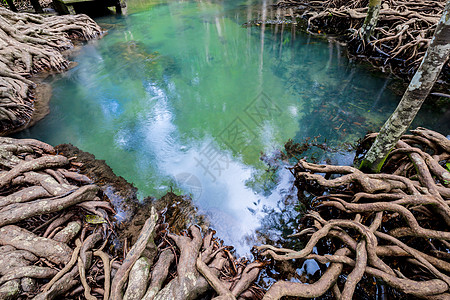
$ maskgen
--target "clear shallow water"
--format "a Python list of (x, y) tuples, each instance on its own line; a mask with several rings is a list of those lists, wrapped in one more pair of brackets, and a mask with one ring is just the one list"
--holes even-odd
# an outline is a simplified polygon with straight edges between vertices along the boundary
[[(54, 145), (69, 142), (107, 162), (116, 173), (136, 185), (143, 196), (161, 196), (172, 188), (178, 191), (191, 194), (195, 204), (209, 217), (213, 226), (226, 243), (236, 245), (238, 253), (246, 253), (257, 239), (280, 233), (276, 223), (283, 219), (268, 221), (268, 214), (282, 210), (280, 201), (292, 193), (292, 177), (288, 171), (282, 169), (276, 173), (266, 172), (266, 165), (259, 159), (262, 152), (271, 154), (291, 138), (298, 141), (319, 135), (331, 144), (356, 141), (368, 130), (377, 130), (392, 111), (399, 99), (387, 87), (391, 79), (374, 75), (363, 69), (349, 64), (338, 45), (293, 32), (283, 26), (244, 28), (240, 26), (248, 19), (260, 17), (259, 9), (237, 1), (228, 3), (176, 1), (145, 6), (144, 10), (124, 18), (103, 18), (97, 20), (110, 30), (102, 40), (88, 43), (74, 59), (78, 66), (49, 80), (53, 87), (51, 114), (37, 125), (21, 133), (18, 137), (34, 137)], [(437, 127), (440, 120), (427, 115), (428, 123)], [(349, 163), (352, 157), (338, 156), (339, 161)], [(272, 227), (266, 224), (262, 230), (261, 221), (274, 223)]]

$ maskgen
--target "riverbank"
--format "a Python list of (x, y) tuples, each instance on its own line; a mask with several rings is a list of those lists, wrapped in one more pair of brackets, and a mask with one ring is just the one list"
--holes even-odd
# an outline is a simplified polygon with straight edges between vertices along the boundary
[[(69, 145), (61, 145), (56, 148), (36, 140), (19, 140), (8, 138), (0, 138), (0, 150), (2, 154), (0, 184), (3, 195), (0, 199), (0, 252), (3, 256), (0, 260), (0, 299), (53, 299), (59, 297), (66, 299), (77, 299), (83, 292), (86, 299), (123, 299), (167, 299), (173, 295), (178, 295), (180, 299), (195, 298), (206, 293), (212, 299), (211, 287), (223, 286), (236, 297), (261, 298), (262, 290), (253, 284), (264, 264), (235, 258), (230, 251), (232, 247), (224, 246), (197, 214), (189, 199), (169, 193), (160, 200), (149, 199), (141, 204), (136, 199), (136, 189), (122, 178), (116, 176), (104, 162), (96, 160), (94, 156)], [(189, 224), (204, 224), (202, 232), (198, 226)]]
[[(92, 19), (85, 15), (67, 16), (44, 16), (26, 13), (14, 13), (0, 6), (0, 35), (4, 45), (1, 50), (0, 65), (0, 135), (6, 135), (29, 123), (35, 110), (36, 84), (29, 78), (35, 74), (42, 72), (57, 72), (65, 70), (69, 67), (69, 61), (64, 57), (63, 52), (74, 47), (73, 40), (87, 41), (101, 37), (103, 31)], [(45, 115), (45, 109), (39, 113)], [(43, 100), (48, 99), (48, 94)]]
[[(387, 73), (391, 73), (409, 82), (422, 60), (443, 10), (446, 0), (432, 1), (415, 0), (411, 1), (383, 1), (378, 22), (371, 37), (366, 42), (361, 36), (361, 30), (367, 11), (368, 2), (359, 0), (350, 2), (329, 0), (323, 1), (279, 0), (273, 6), (271, 13), (266, 13), (267, 16), (277, 16), (273, 20), (269, 17), (265, 20), (259, 19), (246, 23), (246, 26), (258, 26), (263, 23), (270, 25), (283, 23), (292, 24), (314, 36), (326, 38), (332, 37), (347, 47), (349, 58), (356, 61), (368, 63), (375, 68)], [(448, 99), (450, 92), (449, 86), (450, 78), (450, 64), (447, 62), (433, 90), (444, 95), (431, 94), (430, 97), (434, 103), (441, 97)]]
[[(391, 299), (445, 299), (449, 297), (448, 286), (445, 282), (450, 271), (448, 258), (450, 232), (448, 219), (450, 192), (450, 140), (439, 133), (422, 128), (418, 128), (403, 136), (389, 156), (380, 174), (366, 174), (350, 166), (311, 163), (302, 158), (293, 169), (299, 194), (299, 200), (305, 207), (305, 213), (290, 238), (300, 243), (300, 247), (277, 248), (270, 245), (256, 246), (258, 250), (282, 264), (291, 261), (293, 266), (304, 261), (305, 271), (316, 263), (318, 271), (300, 282), (279, 281), (272, 285), (265, 295), (266, 299), (278, 299), (283, 296), (311, 298), (332, 295), (337, 299), (371, 299), (379, 295)], [(358, 148), (355, 161), (362, 158), (376, 137), (375, 133), (367, 135)]]

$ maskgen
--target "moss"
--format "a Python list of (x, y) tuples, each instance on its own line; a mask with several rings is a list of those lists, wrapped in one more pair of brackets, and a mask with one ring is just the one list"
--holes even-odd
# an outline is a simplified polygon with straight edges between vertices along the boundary
[(376, 161), (372, 163), (365, 159), (361, 162), (359, 169), (362, 171), (367, 172), (379, 173), (381, 170), (386, 160), (389, 155), (390, 151), (388, 153), (382, 160), (378, 162)]

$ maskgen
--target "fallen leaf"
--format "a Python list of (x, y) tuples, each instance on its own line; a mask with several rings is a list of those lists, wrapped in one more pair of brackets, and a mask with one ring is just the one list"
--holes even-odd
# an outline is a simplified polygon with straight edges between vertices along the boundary
[(91, 224), (98, 224), (107, 223), (107, 221), (103, 218), (99, 216), (95, 215), (86, 215), (86, 222), (90, 223)]

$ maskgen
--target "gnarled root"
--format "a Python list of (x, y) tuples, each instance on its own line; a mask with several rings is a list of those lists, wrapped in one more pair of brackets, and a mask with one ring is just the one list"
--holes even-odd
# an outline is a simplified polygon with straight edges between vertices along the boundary
[[(405, 135), (392, 152), (381, 174), (366, 174), (352, 167), (346, 166), (317, 165), (301, 160), (295, 167), (296, 184), (300, 191), (304, 190), (316, 196), (313, 202), (313, 209), (302, 219), (300, 231), (292, 236), (306, 242), (305, 247), (301, 250), (286, 249), (265, 245), (256, 248), (276, 260), (301, 260), (312, 259), (321, 264), (331, 263), (327, 270), (316, 283), (307, 285), (299, 283), (285, 282), (278, 282), (269, 289), (264, 299), (279, 299), (284, 296), (317, 297), (332, 289), (341, 299), (352, 299), (356, 286), (362, 282), (364, 276), (377, 278), (398, 291), (421, 298), (447, 298), (450, 285), (449, 255), (438, 255), (449, 251), (450, 190), (448, 180), (450, 173), (444, 168), (449, 159), (450, 141), (436, 132), (421, 128), (412, 131), (413, 135)], [(372, 134), (367, 137), (363, 144), (371, 141), (376, 135)], [(343, 287), (339, 278), (343, 275), (347, 276)], [(330, 255), (330, 245), (338, 251)], [(350, 266), (349, 270), (342, 265)]]
[[(29, 298), (36, 295), (36, 299), (51, 299), (67, 292), (79, 283), (78, 275), (91, 275), (92, 249), (103, 237), (98, 230), (93, 230), (89, 236), (83, 239), (83, 243), (78, 239), (74, 246), (71, 241), (79, 235), (82, 227), (86, 229), (90, 225), (85, 222), (82, 210), (75, 205), (96, 200), (97, 205), (112, 211), (109, 202), (100, 203), (100, 189), (86, 180), (80, 181), (78, 176), (74, 176), (76, 169), (67, 170), (70, 162), (66, 157), (54, 154), (55, 150), (50, 145), (34, 140), (19, 140), (8, 138), (0, 138), (0, 189), (3, 196), (0, 196), (0, 268), (0, 293), (10, 291), (10, 298), (25, 297)], [(51, 280), (40, 292), (38, 288), (43, 286), (43, 279)], [(85, 268), (85, 273), (79, 273), (81, 266)], [(82, 266), (77, 263), (79, 257), (82, 261)]]
[(34, 107), (34, 101), (33, 97), (35, 84), (26, 78), (32, 74), (42, 70), (48, 70), (59, 71), (67, 68), (69, 63), (60, 51), (74, 47), (70, 39), (89, 40), (99, 37), (102, 33), (100, 27), (86, 15), (62, 16), (54, 16), (46, 17), (25, 13), (14, 13), (0, 6), (0, 133), (20, 127), (30, 120)]
[(413, 75), (421, 62), (435, 30), (445, 4), (445, 0), (430, 1), (424, 0), (411, 0), (407, 1), (397, 0), (388, 0), (382, 1), (377, 25), (368, 43), (363, 39), (361, 29), (367, 14), (368, 1), (357, 0), (353, 1), (339, 1), (335, 0), (315, 1), (293, 0), (279, 0), (276, 5), (278, 15), (295, 18), (302, 17), (307, 19), (307, 30), (312, 34), (329, 31), (334, 34), (348, 34), (349, 53), (360, 55), (363, 50), (373, 64), (383, 69), (390, 65), (392, 70), (398, 69), (400, 73)]
[[(188, 231), (189, 235), (183, 236), (167, 234), (180, 251), (176, 258), (177, 264), (174, 277), (164, 286), (162, 285), (167, 279), (172, 262), (175, 258), (173, 246), (169, 244), (169, 248), (161, 248), (168, 240), (160, 245), (159, 257), (153, 265), (154, 254), (150, 257), (143, 255), (144, 251), (138, 251), (134, 249), (141, 249), (145, 242), (153, 249), (154, 232), (150, 231), (148, 224), (155, 221), (150, 217), (144, 226), (140, 236), (117, 273), (112, 285), (115, 290), (112, 295), (112, 299), (120, 299), (123, 285), (118, 283), (123, 282), (122, 278), (126, 278), (124, 270), (129, 270), (138, 276), (129, 276), (128, 283), (128, 288), (125, 294), (125, 299), (198, 299), (212, 287), (219, 295), (214, 299), (235, 299), (245, 292), (251, 293), (249, 288), (257, 278), (260, 270), (265, 264), (256, 262), (250, 264), (238, 271), (233, 271), (230, 267), (235, 263), (230, 255), (225, 254), (227, 247), (221, 247), (213, 237), (214, 232), (210, 231), (203, 238), (200, 229), (196, 226), (191, 226)], [(146, 279), (149, 275), (151, 268), (151, 280), (148, 286)], [(128, 262), (135, 261), (133, 265)], [(230, 277), (224, 275), (230, 273)]]

